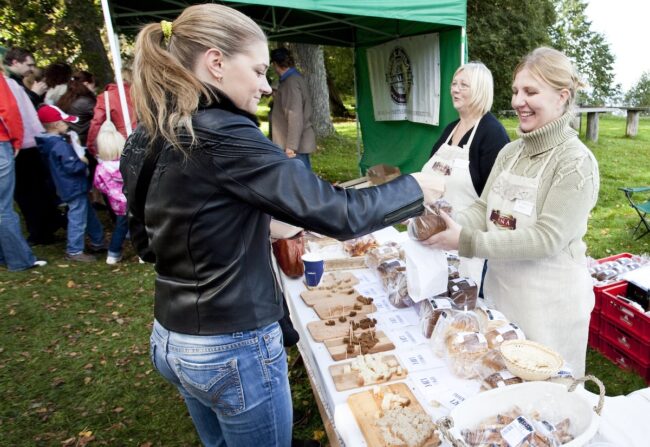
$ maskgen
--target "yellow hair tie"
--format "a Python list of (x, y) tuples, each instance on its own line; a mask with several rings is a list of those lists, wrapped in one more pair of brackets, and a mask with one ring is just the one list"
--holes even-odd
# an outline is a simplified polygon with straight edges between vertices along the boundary
[(172, 22), (167, 21), (163, 19), (160, 23), (163, 35), (167, 44), (168, 44), (172, 34)]

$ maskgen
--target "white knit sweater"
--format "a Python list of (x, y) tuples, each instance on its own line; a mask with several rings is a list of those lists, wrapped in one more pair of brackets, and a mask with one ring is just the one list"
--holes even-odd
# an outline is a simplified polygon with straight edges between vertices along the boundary
[[(597, 200), (599, 187), (599, 175), (597, 162), (591, 152), (579, 139), (575, 130), (568, 126), (574, 114), (568, 112), (558, 119), (528, 134), (518, 131), (519, 139), (508, 144), (500, 152), (481, 196), (471, 207), (458, 214), (458, 222), (463, 226), (459, 244), (460, 256), (493, 259), (538, 259), (554, 256), (564, 251), (578, 262), (584, 262), (586, 247), (582, 239), (587, 230), (588, 217)], [(486, 224), (486, 198), (498, 176), (520, 151), (524, 148), (511, 170), (513, 174), (534, 178), (552, 149), (556, 148), (540, 180), (539, 189), (536, 203), (538, 216), (535, 224), (527, 228), (488, 232)]]

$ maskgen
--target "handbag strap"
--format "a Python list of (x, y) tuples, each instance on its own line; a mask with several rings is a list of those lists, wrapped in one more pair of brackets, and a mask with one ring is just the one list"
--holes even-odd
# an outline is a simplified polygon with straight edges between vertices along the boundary
[(111, 122), (110, 104), (109, 99), (109, 91), (105, 89), (104, 96), (105, 108), (106, 116), (105, 121)]

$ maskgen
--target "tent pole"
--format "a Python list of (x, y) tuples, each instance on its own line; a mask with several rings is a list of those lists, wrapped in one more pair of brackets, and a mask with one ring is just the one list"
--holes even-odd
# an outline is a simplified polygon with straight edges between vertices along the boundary
[(357, 53), (357, 49), (356, 45), (353, 45), (353, 64), (354, 86), (355, 110), (355, 117), (356, 137), (357, 159), (357, 165), (359, 170), (359, 174), (362, 174), (360, 165), (361, 157), (361, 137), (359, 115), (359, 108), (358, 110), (359, 101), (357, 87), (357, 63), (356, 59)]
[(113, 29), (110, 13), (107, 0), (101, 0), (101, 3), (104, 17), (114, 70), (120, 103), (124, 120), (124, 124), (126, 131), (128, 137), (132, 132), (131, 121), (121, 72), (121, 61), (119, 49), (119, 43), (116, 35)]

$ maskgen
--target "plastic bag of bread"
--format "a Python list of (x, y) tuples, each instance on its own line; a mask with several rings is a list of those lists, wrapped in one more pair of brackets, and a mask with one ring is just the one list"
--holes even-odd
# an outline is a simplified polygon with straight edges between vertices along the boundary
[(417, 310), (419, 314), (419, 321), (422, 334), (425, 338), (431, 338), (435, 326), (441, 313), (446, 310), (447, 311), (452, 310), (452, 303), (447, 297), (435, 297), (420, 302)]
[(382, 261), (377, 267), (377, 271), (383, 284), (386, 289), (389, 283), (394, 282), (399, 275), (403, 274), (406, 270), (406, 263), (404, 260), (397, 258), (393, 258)]
[(376, 240), (372, 235), (369, 234), (358, 238), (351, 239), (343, 242), (344, 248), (347, 253), (352, 257), (364, 256), (370, 249), (376, 248), (378, 244)]
[(488, 351), (488, 345), (484, 335), (478, 332), (457, 332), (447, 337), (446, 342), (449, 363), (452, 371), (457, 377), (468, 379), (476, 376), (476, 370), (475, 365)]
[(495, 328), (506, 325), (509, 321), (504, 314), (494, 309), (487, 308), (487, 307), (480, 306), (475, 309), (475, 312), (479, 320), (481, 331), (485, 333)]
[(483, 378), (482, 379), (482, 387), (486, 389), (490, 389), (502, 387), (515, 384), (523, 383), (522, 379), (514, 375), (506, 369), (491, 374)]
[(404, 254), (399, 245), (394, 242), (388, 242), (388, 243), (371, 249), (366, 253), (365, 262), (369, 269), (375, 269), (384, 261), (392, 259), (404, 259)]
[(438, 199), (431, 207), (427, 206), (424, 214), (410, 220), (407, 228), (409, 236), (413, 239), (420, 241), (425, 240), (434, 235), (445, 230), (447, 226), (444, 220), (439, 213), (440, 209), (450, 215), (452, 211), (451, 205), (445, 199)]
[(513, 323), (508, 323), (508, 324), (494, 328), (486, 332), (485, 335), (490, 349), (497, 349), (505, 340), (525, 340), (526, 338), (522, 330), (518, 326)]
[(485, 353), (475, 365), (476, 374), (479, 378), (483, 379), (497, 372), (507, 369), (504, 359), (499, 350), (491, 349), (486, 353)]
[(448, 330), (452, 320), (455, 311), (451, 310), (442, 310), (439, 314), (430, 339), (430, 343), (432, 350), (437, 357), (442, 357), (446, 356), (446, 347), (445, 342)]
[(404, 308), (412, 306), (414, 303), (408, 293), (407, 281), (407, 277), (406, 273), (402, 271), (398, 271), (386, 280), (385, 287), (388, 293), (388, 298), (390, 303), (397, 308)]
[(448, 294), (453, 303), (455, 308), (461, 310), (473, 310), (476, 308), (478, 296), (478, 286), (472, 279), (468, 278), (460, 277), (448, 281)]
[(467, 445), (471, 447), (486, 446), (521, 447), (558, 447), (573, 440), (571, 422), (569, 418), (559, 417), (557, 410), (533, 410), (525, 412), (515, 405), (511, 410), (499, 413), (482, 421), (475, 427), (471, 429), (464, 429), (461, 433)]

